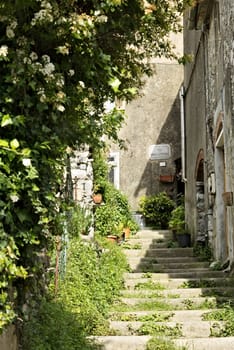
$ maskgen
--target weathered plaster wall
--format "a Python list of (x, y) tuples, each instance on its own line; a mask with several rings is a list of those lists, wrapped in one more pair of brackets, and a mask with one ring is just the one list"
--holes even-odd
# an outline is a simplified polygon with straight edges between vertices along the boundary
[(204, 47), (201, 39), (203, 34), (199, 31), (198, 33), (194, 33), (194, 31), (186, 31), (185, 38), (185, 52), (193, 55), (196, 59), (185, 67), (185, 80), (184, 84), (185, 98), (185, 113), (186, 121), (185, 125), (186, 145), (186, 169), (185, 174), (186, 180), (185, 187), (186, 219), (190, 231), (195, 238), (197, 234), (197, 217), (196, 204), (197, 200), (196, 175), (196, 166), (197, 160), (200, 150), (204, 151), (206, 158), (206, 125), (205, 121), (206, 117), (205, 93), (205, 85), (204, 78), (205, 74), (204, 67)]
[[(160, 174), (175, 174), (175, 165), (174, 161), (179, 158), (181, 154), (180, 145), (180, 109), (179, 92), (183, 78), (183, 67), (174, 62), (162, 61), (155, 61), (154, 66), (154, 75), (147, 80), (143, 90), (141, 96), (134, 101), (127, 105), (126, 110), (127, 117), (126, 124), (120, 132), (119, 136), (125, 140), (128, 149), (120, 152), (120, 188), (128, 197), (133, 210), (137, 210), (140, 197), (144, 195), (150, 195), (165, 190), (172, 195), (174, 191), (174, 187), (173, 183), (163, 184), (159, 181)], [(170, 144), (171, 148), (171, 158), (165, 160), (167, 166), (163, 167), (159, 167), (159, 161), (149, 161), (149, 146), (154, 144)]]
[(17, 340), (15, 332), (15, 328), (12, 324), (12, 326), (9, 326), (6, 331), (1, 334), (0, 339), (0, 349), (3, 350), (17, 350)]

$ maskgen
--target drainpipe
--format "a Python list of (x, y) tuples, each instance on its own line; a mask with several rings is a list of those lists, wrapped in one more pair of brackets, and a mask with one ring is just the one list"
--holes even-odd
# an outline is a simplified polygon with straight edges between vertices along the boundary
[(187, 180), (185, 170), (185, 122), (184, 103), (184, 88), (182, 84), (180, 91), (179, 96), (180, 94), (180, 101), (181, 119), (181, 151), (182, 169), (182, 180), (183, 182), (187, 182)]

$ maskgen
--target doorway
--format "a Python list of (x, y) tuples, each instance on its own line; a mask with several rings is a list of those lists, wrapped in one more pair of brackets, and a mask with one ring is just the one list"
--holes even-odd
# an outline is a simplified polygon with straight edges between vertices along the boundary
[(196, 242), (202, 244), (204, 244), (206, 240), (206, 233), (205, 206), (205, 202), (204, 181), (204, 153), (202, 149), (201, 149), (199, 153), (197, 158), (196, 175), (196, 223), (197, 231)]
[(223, 199), (223, 195), (226, 191), (227, 184), (226, 183), (226, 171), (225, 160), (224, 139), (222, 123), (218, 129), (215, 146), (215, 163), (216, 185), (216, 202), (215, 200), (216, 224), (215, 247), (216, 259), (224, 262), (228, 255), (228, 227), (227, 208), (224, 203)]

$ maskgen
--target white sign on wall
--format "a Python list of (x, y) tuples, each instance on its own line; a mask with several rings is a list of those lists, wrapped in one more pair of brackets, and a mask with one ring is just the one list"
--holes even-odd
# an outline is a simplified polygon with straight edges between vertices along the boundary
[(171, 156), (171, 148), (169, 144), (160, 144), (156, 145), (153, 145), (149, 146), (149, 156), (150, 160), (156, 160), (169, 159)]

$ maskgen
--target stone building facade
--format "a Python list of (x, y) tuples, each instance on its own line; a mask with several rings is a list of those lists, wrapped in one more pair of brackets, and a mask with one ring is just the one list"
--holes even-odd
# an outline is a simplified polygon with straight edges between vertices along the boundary
[(208, 242), (213, 249), (215, 259), (231, 267), (234, 254), (234, 211), (233, 202), (234, 180), (234, 140), (233, 135), (234, 129), (234, 0), (199, 0), (186, 12), (184, 20), (184, 52), (192, 56), (192, 62), (185, 65), (184, 87), (183, 94), (184, 103), (185, 149), (184, 171), (186, 214), (189, 229), (193, 236), (194, 242)]
[[(114, 172), (112, 174), (113, 181), (128, 198), (133, 211), (139, 210), (139, 201), (142, 196), (147, 195), (152, 195), (165, 190), (172, 197), (176, 197), (177, 193), (183, 191), (183, 185), (180, 180), (181, 161), (180, 120), (180, 98), (179, 94), (181, 85), (183, 81), (183, 66), (178, 64), (178, 62), (161, 58), (153, 60), (152, 65), (154, 73), (150, 78), (146, 78), (146, 82), (138, 98), (126, 105), (125, 109), (127, 117), (126, 122), (120, 131), (119, 135), (125, 142), (126, 149), (119, 150), (116, 145), (112, 145), (111, 150), (111, 158), (114, 163)], [(183, 39), (182, 35), (172, 37), (172, 39), (176, 46), (177, 53), (182, 54)]]

